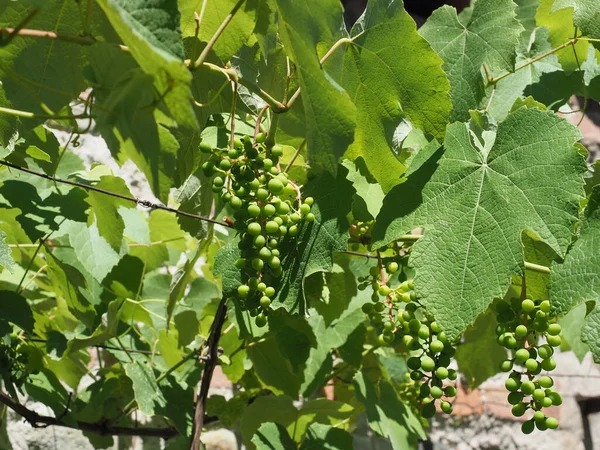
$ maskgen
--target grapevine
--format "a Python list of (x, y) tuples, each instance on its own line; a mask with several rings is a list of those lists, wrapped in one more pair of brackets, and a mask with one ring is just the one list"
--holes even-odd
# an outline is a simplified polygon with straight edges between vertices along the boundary
[[(600, 96), (599, 31), (587, 0), (477, 0), (461, 11), (446, 4), (415, 23), (415, 2), (370, 0), (359, 18), (337, 0), (22, 1), (0, 1), (0, 412), (10, 409), (34, 428), (76, 428), (96, 447), (116, 445), (113, 436), (164, 438), (166, 449), (201, 449), (206, 431), (214, 427), (231, 428), (244, 448), (357, 448), (362, 423), (369, 427), (373, 446), (412, 449), (432, 431), (463, 418), (462, 400), (487, 380), (500, 374), (507, 390), (501, 404), (515, 416), (504, 428), (528, 434), (559, 429), (557, 409), (569, 394), (556, 369), (567, 350), (600, 363), (600, 294), (600, 166), (583, 148), (577, 122)], [(214, 373), (231, 388), (226, 397), (214, 393)], [(569, 98), (584, 97), (581, 111), (570, 110)], [(37, 414), (30, 402), (43, 403), (49, 414)], [(0, 447), (15, 447), (0, 429)], [(481, 402), (483, 413), (495, 414), (489, 403)]]

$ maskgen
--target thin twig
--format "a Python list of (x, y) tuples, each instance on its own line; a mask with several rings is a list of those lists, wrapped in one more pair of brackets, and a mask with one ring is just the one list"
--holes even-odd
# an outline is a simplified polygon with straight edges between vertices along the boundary
[(207, 341), (208, 354), (208, 358), (205, 364), (204, 370), (199, 393), (196, 403), (195, 410), (192, 434), (192, 441), (191, 450), (200, 450), (200, 439), (204, 423), (207, 397), (213, 374), (217, 363), (218, 355), (218, 343), (220, 338), (223, 325), (227, 314), (226, 299), (224, 296), (220, 302), (212, 325), (211, 332)]
[(288, 163), (284, 171), (282, 172), (287, 173), (301, 152), (304, 147), (306, 143), (306, 139), (304, 139), (298, 147), (294, 154)]
[(66, 422), (61, 418), (39, 415), (39, 414), (16, 401), (4, 393), (0, 391), (0, 404), (1, 402), (21, 416), (34, 428), (44, 428), (52, 425), (81, 430), (90, 433), (106, 436), (111, 435), (134, 436), (157, 437), (167, 439), (177, 436), (179, 433), (174, 427), (162, 428), (134, 428), (114, 426), (109, 426), (106, 422), (94, 423), (80, 421), (70, 422)]
[(59, 34), (54, 32), (34, 29), (3, 28), (0, 28), (0, 33), (6, 32), (13, 36), (60, 40), (75, 43), (82, 45), (92, 45), (96, 43), (96, 40), (90, 36), (80, 36)]
[(147, 200), (143, 200), (98, 188), (94, 186), (84, 184), (77, 182), (66, 180), (50, 176), (46, 174), (38, 172), (4, 161), (0, 161), (0, 164), (18, 170), (46, 179), (57, 182), (62, 183), (111, 196), (135, 203), (147, 208), (163, 210), (195, 219), (217, 224), (230, 228), (233, 226), (228, 223), (202, 216), (189, 213), (169, 207), (151, 202)]
[(243, 4), (245, 0), (239, 0), (236, 5), (232, 8), (231, 12), (226, 16), (224, 20), (209, 41), (206, 46), (203, 50), (198, 58), (191, 68), (196, 69), (202, 65), (208, 56), (212, 48), (217, 40), (221, 35), (227, 26), (231, 21), (236, 13)]

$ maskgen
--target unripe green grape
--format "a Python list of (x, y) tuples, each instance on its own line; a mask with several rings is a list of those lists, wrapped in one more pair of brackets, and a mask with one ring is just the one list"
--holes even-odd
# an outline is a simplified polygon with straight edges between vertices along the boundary
[(524, 325), (518, 325), (515, 329), (515, 335), (520, 338), (524, 338), (528, 334), (528, 330), (526, 326)]
[(542, 301), (539, 307), (541, 311), (545, 312), (546, 313), (550, 312), (551, 306), (549, 300), (545, 300), (543, 301)]
[(256, 135), (256, 140), (255, 138), (256, 143), (264, 143), (266, 139), (266, 134), (261, 132)]
[(410, 350), (414, 351), (419, 350), (422, 348), (421, 344), (418, 339), (414, 339), (411, 343), (409, 347)]
[(420, 358), (416, 357), (413, 356), (413, 357), (408, 358), (407, 363), (408, 368), (412, 370), (416, 370), (420, 369), (421, 365), (421, 361)]
[(248, 234), (252, 236), (257, 236), (261, 233), (262, 229), (260, 224), (256, 222), (252, 222), (248, 224), (247, 229)]
[(265, 158), (263, 161), (262, 165), (263, 169), (265, 172), (269, 172), (272, 170), (273, 166), (273, 160), (269, 158)]
[(561, 395), (557, 392), (554, 391), (547, 396), (552, 400), (552, 405), (556, 406), (560, 406), (562, 403), (562, 399)]
[(508, 336), (507, 336), (503, 339), (503, 343), (504, 347), (508, 349), (512, 349), (516, 348), (517, 344), (517, 341), (514, 336), (510, 335)]
[(531, 372), (535, 371), (538, 367), (539, 366), (538, 362), (534, 359), (529, 358), (525, 363), (525, 366), (528, 371)]
[(546, 396), (541, 401), (542, 406), (546, 408), (551, 407), (553, 403), (551, 398)]
[(524, 312), (529, 313), (535, 310), (535, 303), (530, 299), (526, 299), (521, 302), (521, 308), (522, 308)]
[(513, 392), (518, 391), (521, 385), (521, 384), (518, 380), (509, 377), (505, 382), (505, 387), (508, 391)]
[(275, 214), (276, 210), (275, 206), (271, 204), (267, 204), (263, 206), (262, 211), (262, 215), (265, 217), (269, 217)]
[(423, 418), (427, 419), (431, 418), (435, 415), (436, 411), (435, 405), (434, 402), (431, 402), (426, 404), (421, 408), (420, 413)]
[(316, 218), (314, 214), (312, 212), (307, 214), (306, 215), (304, 218), (306, 222), (310, 223), (314, 222), (315, 218)]
[(258, 287), (257, 285), (257, 290), (261, 292), (265, 292), (264, 291), (266, 288), (266, 284), (263, 282), (259, 282)]
[(547, 343), (553, 347), (559, 347), (561, 344), (562, 340), (560, 336), (555, 336), (549, 335), (551, 336), (547, 336)]
[(521, 391), (526, 395), (531, 395), (536, 390), (535, 385), (532, 381), (526, 380), (528, 381), (524, 381), (521, 385)]
[(254, 238), (253, 243), (254, 247), (259, 248), (265, 247), (266, 239), (264, 236), (260, 235), (259, 235)]
[(247, 158), (252, 159), (254, 159), (258, 157), (258, 150), (253, 147), (249, 146), (245, 146), (245, 151)]
[(523, 423), (521, 426), (521, 430), (523, 434), (531, 434), (534, 430), (534, 425), (535, 425), (533, 420), (529, 420), (524, 422)]
[(397, 262), (390, 262), (389, 264), (388, 262), (386, 269), (388, 273), (395, 273), (399, 268), (399, 266)]
[(259, 281), (257, 277), (252, 277), (250, 278), (249, 278), (247, 283), (250, 288), (253, 289), (257, 289), (259, 282)]
[(524, 363), (529, 359), (530, 355), (528, 350), (524, 349), (520, 349), (515, 352), (515, 360), (519, 363)]
[(430, 393), (430, 387), (426, 384), (424, 384), (420, 386), (419, 390), (419, 394), (421, 398), (425, 398), (429, 397)]
[(224, 184), (224, 180), (222, 177), (218, 176), (214, 178), (212, 183), (213, 185), (213, 187), (222, 188)]
[(241, 269), (245, 268), (246, 266), (247, 261), (246, 258), (238, 258), (235, 264), (236, 268)]
[[(417, 370), (418, 371), (415, 371), (411, 372), (410, 377), (413, 381), (417, 381), (422, 379), (424, 375), (422, 372)], [(413, 342), (414, 344), (414, 341)]]
[(280, 217), (276, 217), (272, 219), (275, 223), (279, 226), (283, 225), (283, 219)]
[(280, 251), (277, 249), (273, 249), (271, 252), (273, 256), (278, 256), (279, 258), (280, 254)]
[(250, 291), (250, 287), (247, 285), (240, 285), (237, 289), (238, 295), (242, 298), (246, 298), (248, 295)]
[(254, 258), (252, 261), (252, 268), (258, 271), (262, 269), (264, 266), (264, 261), (259, 258)]
[(267, 186), (270, 191), (274, 194), (279, 195), (277, 194), (281, 194), (284, 189), (284, 184), (277, 178), (273, 178), (268, 182)]
[(391, 290), (388, 286), (384, 285), (380, 285), (382, 286), (379, 286), (378, 291), (379, 295), (384, 296), (386, 296), (390, 294)]
[(545, 397), (545, 393), (543, 389), (538, 389), (535, 389), (532, 395), (532, 398), (536, 401), (541, 402)]
[(383, 326), (384, 330), (387, 331), (392, 331), (394, 328), (394, 324), (391, 322), (385, 322)]
[(275, 157), (279, 157), (283, 155), (283, 148), (277, 144), (275, 144), (271, 149), (271, 154)]
[(259, 216), (261, 212), (261, 209), (257, 204), (253, 203), (249, 205), (247, 209), (250, 216), (255, 218)]
[(233, 195), (230, 201), (230, 204), (233, 209), (237, 209), (241, 208), (243, 204), (242, 200), (238, 197)]
[(225, 171), (228, 171), (231, 167), (231, 163), (229, 159), (222, 159), (219, 163), (219, 168)]
[(278, 234), (281, 236), (285, 236), (287, 233), (287, 227), (282, 225), (280, 227), (279, 225)]
[(418, 336), (419, 338), (424, 340), (428, 339), (430, 334), (428, 326), (422, 325), (418, 331)]
[(552, 356), (554, 352), (554, 350), (549, 345), (545, 344), (538, 348), (538, 353), (540, 358), (545, 359)]
[(283, 201), (282, 201), (277, 204), (277, 213), (280, 214), (285, 215), (283, 214), (288, 214), (290, 210), (290, 207), (288, 203)]
[(556, 336), (560, 334), (561, 332), (561, 327), (558, 323), (554, 323), (549, 325), (547, 330), (548, 334), (552, 336)]
[(302, 215), (304, 215), (308, 214), (311, 210), (310, 206), (305, 203), (304, 203), (300, 205), (300, 209), (299, 210)]
[(264, 201), (267, 199), (269, 195), (269, 191), (265, 190), (267, 189), (260, 188), (256, 190), (256, 194), (255, 195), (258, 200)]
[(279, 258), (275, 256), (272, 256), (268, 263), (269, 265), (272, 269), (276, 269), (280, 267), (281, 266), (281, 262)]
[(274, 221), (268, 221), (265, 225), (265, 231), (270, 234), (274, 234), (278, 231), (279, 227), (279, 225)]
[(405, 310), (411, 313), (414, 313), (416, 311), (417, 307), (417, 305), (413, 303), (410, 303), (405, 306)]
[(295, 225), (293, 225), (289, 227), (288, 232), (289, 236), (294, 237), (296, 237), (299, 233), (299, 228)]
[(458, 375), (457, 371), (453, 369), (449, 369), (448, 379), (451, 381), (455, 381), (456, 380)]
[(447, 342), (447, 338), (446, 334), (442, 331), (437, 334), (437, 339), (443, 343), (445, 343)]
[(450, 402), (446, 401), (443, 401), (440, 403), (440, 407), (443, 412), (447, 414), (451, 414), (453, 410), (453, 406)]
[(444, 344), (441, 342), (437, 340), (435, 340), (431, 342), (429, 347), (432, 352), (437, 353), (441, 352), (444, 348)]
[(448, 369), (444, 367), (438, 367), (435, 372), (436, 377), (442, 380), (447, 378), (448, 376)]
[(420, 330), (421, 326), (421, 322), (417, 319), (411, 319), (409, 323), (409, 328), (411, 332), (416, 333)]
[(438, 323), (434, 321), (430, 323), (430, 327), (431, 329), (434, 333), (438, 333), (442, 331), (441, 327), (437, 324)]
[(524, 397), (522, 393), (518, 392), (510, 392), (507, 397), (507, 400), (510, 405), (516, 405), (522, 402), (523, 398)]
[(272, 257), (271, 252), (267, 247), (262, 247), (259, 251), (259, 257), (263, 260), (265, 261)]
[(536, 317), (530, 324), (531, 328), (532, 328), (536, 331), (541, 333), (547, 330), (549, 325), (546, 319), (541, 319)]
[(206, 142), (202, 142), (199, 144), (199, 148), (202, 153), (207, 153), (207, 154), (212, 152), (212, 146)]
[(268, 308), (271, 303), (271, 299), (267, 296), (262, 296), (260, 299), (260, 306), (264, 308)]
[(390, 343), (394, 341), (395, 339), (395, 334), (391, 332), (384, 332), (382, 333), (383, 339), (386, 343)]
[[(369, 314), (372, 310), (373, 312), (373, 304), (367, 303), (366, 303), (362, 305), (361, 309), (365, 314)], [(420, 361), (419, 364), (420, 366)]]
[(441, 398), (443, 394), (443, 392), (441, 388), (437, 386), (433, 386), (430, 390), (430, 394), (432, 398), (437, 399)]
[(257, 327), (261, 328), (265, 326), (267, 324), (267, 320), (266, 316), (262, 313), (260, 313), (255, 319), (255, 323)]
[(541, 387), (546, 389), (552, 387), (554, 383), (552, 378), (550, 376), (544, 375), (538, 379), (538, 382)]
[(535, 425), (538, 429), (538, 430), (543, 431), (547, 430), (548, 426), (547, 428), (546, 421), (543, 419), (539, 421), (534, 421)]
[(516, 417), (520, 417), (524, 415), (528, 408), (527, 404), (525, 403), (519, 403), (515, 405), (514, 405), (511, 410), (512, 414)]
[(556, 364), (555, 360), (551, 357), (544, 359), (541, 364), (542, 369), (547, 371), (551, 371), (555, 369), (556, 365)]
[(239, 153), (237, 150), (233, 149), (229, 149), (228, 152), (228, 157), (232, 159), (235, 159), (239, 157)]
[(269, 240), (268, 245), (270, 248), (274, 249), (278, 247), (278, 240), (273, 238)]
[(431, 358), (432, 357), (426, 356), (422, 358), (421, 363), (421, 369), (425, 372), (432, 372), (435, 368), (435, 361)]
[(447, 386), (444, 388), (444, 392), (447, 397), (453, 397), (456, 395), (457, 391), (456, 387), (454, 386)]
[(503, 372), (507, 372), (511, 371), (513, 367), (513, 363), (512, 360), (504, 360), (500, 365), (500, 370)]
[(307, 205), (312, 206), (314, 203), (314, 198), (312, 197), (307, 197), (304, 201)]

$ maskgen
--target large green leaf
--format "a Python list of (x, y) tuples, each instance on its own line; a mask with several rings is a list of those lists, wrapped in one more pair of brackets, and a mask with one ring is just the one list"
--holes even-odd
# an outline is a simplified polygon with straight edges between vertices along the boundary
[[(348, 221), (346, 217), (350, 210), (353, 192), (352, 185), (340, 174), (336, 180), (326, 172), (308, 183), (303, 191), (303, 196), (311, 196), (315, 199), (312, 211), (316, 217), (313, 223), (305, 223), (297, 237), (293, 239), (286, 239), (281, 247), (283, 273), (280, 279), (275, 280), (276, 296), (273, 300), (273, 307), (283, 306), (288, 312), (306, 312), (306, 302), (303, 287), (304, 279), (314, 273), (328, 271), (332, 266), (332, 256), (334, 252), (345, 251), (347, 242)], [(240, 270), (236, 269), (235, 263), (241, 254), (237, 246), (237, 239), (217, 252), (214, 270), (214, 274), (223, 278), (223, 294), (227, 296), (235, 295), (238, 286), (242, 283)]]
[[(86, 201), (90, 204), (99, 233), (109, 244), (113, 250), (119, 252), (122, 243), (125, 226), (124, 220), (119, 213), (119, 207), (131, 207), (132, 203), (122, 199), (93, 191), (89, 191)], [(111, 176), (102, 176), (100, 180), (95, 186), (97, 188), (131, 197), (130, 191), (122, 178)]]
[(420, 30), (420, 34), (427, 40), (444, 61), (444, 68), (450, 83), (450, 93), (453, 105), (452, 120), (468, 120), (468, 109), (476, 109), (479, 102), (484, 95), (484, 79), (481, 72), (483, 63), (496, 75), (501, 71), (513, 71), (516, 57), (516, 48), (523, 28), (515, 16), (515, 3), (511, 0), (483, 0), (475, 3), (469, 22), (465, 25), (461, 24), (453, 7), (445, 6), (435, 11)]
[(350, 450), (354, 449), (352, 436), (346, 431), (342, 429), (317, 423), (313, 423), (308, 429), (304, 440), (299, 450)]
[[(82, 72), (84, 47), (75, 43), (51, 39), (16, 37), (7, 45), (0, 47), (0, 76), (6, 96), (14, 108), (40, 113), (44, 113), (41, 103), (54, 110), (59, 110), (80, 94), (85, 88)], [(27, 24), (26, 28), (48, 31), (66, 35), (79, 36), (82, 31), (82, 22), (79, 8), (76, 2), (60, 0), (48, 0), (39, 5), (39, 10)], [(0, 27), (17, 27), (31, 13), (31, 9), (20, 2), (4, 2), (0, 5)]]
[(141, 412), (147, 415), (152, 416), (155, 412), (155, 408), (166, 406), (166, 400), (158, 387), (157, 381), (153, 371), (149, 366), (139, 359), (133, 362), (125, 364), (124, 367), (128, 377), (132, 380), (135, 399)]
[(550, 275), (549, 292), (552, 308), (554, 314), (566, 314), (580, 304), (586, 302), (595, 302), (595, 306), (592, 312), (587, 315), (585, 324), (581, 333), (583, 342), (589, 345), (596, 362), (600, 362), (600, 337), (598, 333), (600, 293), (600, 188), (596, 187), (593, 192), (586, 209), (579, 238), (568, 253), (563, 264), (554, 264)]
[(252, 442), (256, 447), (257, 450), (296, 450), (297, 448), (294, 442), (290, 437), (286, 429), (281, 425), (273, 422), (269, 422), (261, 425), (252, 438)]
[(7, 321), (13, 323), (29, 333), (33, 332), (34, 321), (32, 311), (25, 298), (19, 294), (11, 291), (2, 290), (0, 293), (0, 322)]
[(175, 2), (167, 0), (97, 0), (107, 17), (142, 69), (153, 77), (155, 87), (170, 113), (180, 126), (192, 129), (198, 128), (192, 106), (192, 97), (190, 87), (192, 76), (183, 61), (184, 56), (181, 30), (179, 26), (180, 14)]
[[(596, 0), (575, 0), (574, 13), (573, 18), (575, 26), (579, 28), (584, 36), (596, 39), (600, 39), (600, 9)], [(598, 42), (594, 42), (595, 47), (600, 48), (600, 44)]]
[(574, 144), (580, 135), (576, 128), (550, 112), (520, 107), (499, 125), (495, 142), (487, 155), (476, 146), (467, 124), (455, 123), (448, 127), (443, 151), (439, 151), (404, 183), (398, 186), (388, 194), (377, 220), (374, 232), (375, 247), (379, 247), (418, 227), (425, 227), (425, 235), (414, 245), (411, 262), (416, 271), (416, 292), (451, 338), (455, 338), (483, 312), (495, 297), (502, 297), (507, 289), (511, 275), (523, 273), (522, 231), (529, 230), (538, 235), (559, 255), (564, 255), (571, 238), (573, 224), (577, 219), (578, 203), (583, 193), (583, 175), (587, 166)]
[[(210, 40), (218, 29), (240, 0), (177, 0), (181, 14), (181, 27), (184, 38), (196, 36), (197, 23), (193, 13), (201, 14), (201, 22), (198, 31), (198, 39), (205, 44)], [(261, 0), (245, 0), (227, 25), (227, 32), (222, 34), (214, 44), (213, 51), (223, 62), (227, 62), (247, 42), (255, 27), (257, 17), (256, 9)]]
[(398, 159), (392, 149), (395, 130), (403, 119), (408, 119), (416, 127), (438, 138), (442, 138), (452, 105), (448, 94), (450, 86), (442, 67), (442, 61), (417, 32), (415, 23), (405, 10), (400, 0), (393, 0), (384, 2), (370, 2), (365, 12), (353, 27), (351, 34), (354, 40), (349, 46), (344, 56), (344, 69), (341, 83), (355, 103), (358, 111), (355, 139), (347, 154), (352, 159), (363, 157), (369, 170), (380, 183), (386, 192), (398, 183), (405, 167)]
[(276, 0), (275, 7), (280, 16), (280, 34), (287, 54), (297, 65), (297, 77), (302, 90), (301, 96), (305, 114), (307, 147), (310, 163), (315, 166), (320, 166), (334, 174), (338, 171), (338, 161), (353, 141), (356, 116), (356, 109), (349, 96), (327, 73), (320, 65), (318, 49), (327, 49), (341, 36), (343, 27), (342, 5), (336, 0), (309, 0), (301, 2), (294, 0)]

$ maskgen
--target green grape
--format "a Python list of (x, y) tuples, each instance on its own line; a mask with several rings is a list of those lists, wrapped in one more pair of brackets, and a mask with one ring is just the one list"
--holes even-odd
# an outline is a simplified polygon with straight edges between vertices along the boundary
[(239, 152), (235, 149), (229, 149), (228, 152), (228, 157), (231, 159), (237, 159), (239, 155)]
[(266, 134), (261, 132), (256, 135), (256, 140), (255, 138), (256, 143), (264, 143), (266, 139)]
[(274, 221), (268, 221), (265, 225), (265, 231), (270, 234), (276, 234), (279, 229), (279, 228), (278, 224)]
[(264, 308), (268, 308), (271, 303), (271, 299), (267, 296), (262, 296), (260, 299), (260, 306)]
[(525, 363), (525, 367), (526, 367), (528, 371), (532, 372), (536, 370), (537, 370), (539, 364), (538, 363), (535, 359), (529, 358)]
[(431, 418), (435, 415), (436, 411), (435, 405), (434, 402), (431, 402), (426, 404), (421, 408), (420, 413), (423, 418), (427, 419)]
[(521, 425), (521, 429), (524, 434), (530, 434), (533, 432), (534, 428), (534, 422), (533, 420), (529, 420), (522, 423), (524, 424)]
[(262, 215), (265, 217), (269, 217), (275, 214), (276, 210), (275, 206), (271, 204), (267, 204), (263, 207), (262, 211)]
[(522, 401), (524, 397), (522, 393), (518, 392), (510, 392), (508, 395), (507, 400), (510, 405), (516, 405), (522, 402)]
[(254, 247), (259, 248), (264, 247), (266, 242), (266, 238), (264, 237), (265, 236), (259, 235), (254, 238), (253, 243)]
[(272, 257), (271, 252), (267, 247), (263, 247), (259, 250), (259, 254), (258, 254), (261, 259), (265, 261)]
[(271, 298), (275, 295), (275, 291), (276, 292), (274, 287), (269, 286), (269, 287), (266, 288), (264, 292), (266, 296), (271, 297)]
[(556, 364), (555, 360), (551, 357), (544, 359), (541, 364), (541, 368), (546, 371), (551, 371), (555, 369), (556, 368)]
[(444, 344), (441, 342), (437, 340), (435, 340), (431, 342), (429, 347), (432, 352), (437, 353), (438, 353), (444, 350)]
[(547, 300), (543, 300), (539, 307), (540, 309), (540, 310), (546, 313), (549, 313), (551, 308), (550, 302)]
[(292, 225), (288, 230), (288, 232), (289, 236), (294, 237), (296, 237), (299, 233), (299, 229), (296, 225)]
[(503, 372), (508, 372), (512, 370), (513, 366), (513, 362), (510, 360), (505, 360), (501, 363), (500, 368), (500, 370)]
[(242, 298), (246, 298), (248, 295), (250, 291), (250, 287), (247, 285), (240, 285), (237, 289), (238, 295)]
[(452, 397), (456, 396), (457, 390), (455, 386), (446, 386), (444, 389), (445, 396)]
[(528, 330), (526, 326), (524, 325), (518, 325), (515, 329), (515, 335), (520, 338), (524, 338), (528, 334)]
[(440, 387), (436, 386), (432, 386), (430, 390), (430, 394), (432, 398), (437, 399), (441, 398), (443, 394), (443, 391)]
[(419, 370), (421, 366), (421, 362), (420, 358), (416, 357), (410, 357), (407, 361), (407, 365), (409, 369), (414, 370)]
[(458, 375), (457, 371), (453, 369), (449, 369), (449, 373), (448, 378), (450, 381), (454, 381), (456, 380)]
[(263, 282), (259, 282), (258, 286), (257, 287), (258, 290), (262, 292), (266, 289), (266, 284)]
[(557, 419), (553, 417), (547, 417), (545, 420), (545, 425), (550, 429), (554, 429), (558, 428), (559, 423)]
[(562, 403), (562, 399), (561, 395), (557, 392), (553, 391), (548, 396), (552, 401), (552, 405), (556, 406), (560, 406)]
[(248, 212), (250, 216), (255, 218), (259, 216), (261, 212), (261, 210), (259, 206), (257, 204), (253, 203), (248, 206)]
[(232, 208), (237, 209), (241, 208), (243, 204), (242, 200), (238, 197), (234, 196), (233, 195), (230, 201), (230, 204)]
[(251, 266), (252, 264), (252, 268), (258, 271), (262, 269), (264, 265), (264, 261), (259, 258), (254, 258), (252, 261)]
[[(429, 338), (430, 334), (429, 328), (427, 326), (423, 325), (419, 328), (418, 333), (418, 337), (423, 340), (425, 340)], [(409, 326), (410, 328), (410, 323)]]
[(545, 397), (545, 393), (543, 389), (538, 389), (535, 389), (532, 395), (532, 398), (536, 401), (542, 401)]
[(306, 222), (310, 222), (308, 223), (314, 222), (316, 218), (314, 214), (312, 213), (308, 213), (305, 217)]
[(267, 189), (260, 188), (256, 190), (256, 194), (255, 195), (258, 200), (263, 201), (267, 200), (267, 199), (269, 196), (269, 191), (265, 190)]
[(424, 384), (420, 386), (419, 390), (419, 394), (421, 398), (425, 398), (429, 397), (431, 391), (429, 385), (425, 384)]
[(279, 157), (283, 155), (283, 148), (277, 144), (275, 144), (271, 149), (271, 154), (275, 157)]
[(279, 178), (273, 178), (268, 182), (267, 186), (268, 188), (272, 193), (277, 195), (282, 193), (284, 189), (284, 185), (283, 184)]
[(435, 372), (436, 377), (443, 380), (447, 378), (449, 373), (447, 368), (443, 367), (438, 367)]
[(515, 360), (519, 363), (524, 363), (529, 359), (530, 355), (528, 350), (524, 349), (520, 349), (515, 352)]
[(521, 385), (519, 381), (514, 378), (509, 377), (505, 382), (505, 387), (508, 391), (513, 392), (518, 391)]
[(552, 378), (549, 376), (545, 376), (547, 375), (540, 377), (538, 380), (539, 385), (543, 388), (550, 388), (552, 387), (554, 383)]
[(518, 417), (520, 417), (524, 415), (528, 408), (528, 405), (525, 403), (519, 403), (515, 405), (514, 405), (511, 410), (513, 416)]
[(267, 319), (265, 315), (261, 313), (255, 318), (255, 323), (257, 327), (261, 328), (265, 326), (267, 323)]
[(528, 395), (532, 395), (536, 388), (535, 389), (535, 384), (531, 381), (526, 381), (521, 384), (521, 390), (524, 394)]
[(535, 304), (532, 300), (528, 299), (524, 299), (521, 304), (521, 307), (525, 312), (529, 313), (535, 310)]
[(252, 222), (247, 225), (247, 232), (252, 236), (257, 236), (261, 233), (262, 229), (261, 225), (256, 222)]
[(550, 346), (555, 347), (559, 347), (561, 344), (562, 340), (560, 336), (556, 336), (551, 335), (547, 336), (547, 341)]
[(205, 142), (201, 142), (199, 145), (199, 148), (202, 153), (211, 153), (212, 151), (212, 146), (209, 144)]
[(311, 212), (311, 207), (305, 203), (304, 202), (301, 206), (300, 204), (300, 208), (299, 210), (302, 215), (306, 215)]
[(391, 289), (387, 286), (385, 285), (383, 285), (379, 287), (378, 290), (379, 295), (383, 296), (387, 296), (391, 293)]
[(552, 348), (548, 345), (543, 345), (538, 348), (538, 354), (540, 358), (545, 359), (546, 359), (552, 356), (554, 352)]
[(451, 414), (453, 410), (453, 406), (450, 402), (446, 401), (443, 401), (440, 403), (440, 407), (443, 412), (447, 414)]
[(222, 159), (219, 163), (219, 168), (225, 171), (228, 171), (231, 167), (231, 161), (227, 159)]
[(281, 262), (279, 258), (275, 256), (271, 257), (271, 258), (268, 263), (270, 268), (275, 269), (281, 267)]
[(546, 396), (541, 401), (542, 406), (546, 408), (551, 407), (553, 403), (551, 398)]
[(424, 375), (423, 374), (421, 371), (413, 371), (412, 373), (411, 371), (410, 377), (412, 380), (417, 381), (422, 379)]
[(431, 358), (432, 357), (426, 356), (422, 358), (421, 363), (421, 369), (425, 372), (432, 372), (435, 368), (435, 361)]

